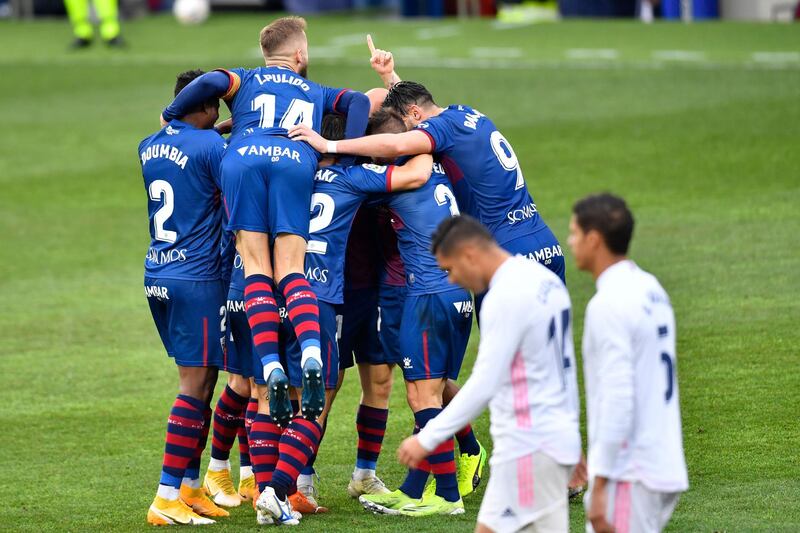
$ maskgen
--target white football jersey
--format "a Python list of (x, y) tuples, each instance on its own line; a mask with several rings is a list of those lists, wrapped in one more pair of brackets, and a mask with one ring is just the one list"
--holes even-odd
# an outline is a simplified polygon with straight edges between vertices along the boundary
[(494, 449), (491, 462), (497, 464), (541, 451), (562, 465), (575, 465), (580, 459), (579, 409), (572, 332), (570, 299), (565, 286), (557, 276), (539, 263), (517, 256), (505, 261), (493, 276), (480, 313), (480, 343), (477, 358), (468, 381), (442, 413), (426, 425), (418, 435), (423, 448), (432, 450), (475, 418), (488, 404)]
[(587, 306), (583, 342), (583, 358), (587, 407), (588, 437), (588, 469), (591, 480), (597, 475), (615, 480), (638, 481), (651, 490), (662, 492), (680, 492), (689, 487), (683, 450), (676, 363), (676, 335), (674, 314), (668, 296), (655, 277), (639, 268), (633, 261), (625, 260), (611, 266), (602, 273), (596, 282), (597, 292)]

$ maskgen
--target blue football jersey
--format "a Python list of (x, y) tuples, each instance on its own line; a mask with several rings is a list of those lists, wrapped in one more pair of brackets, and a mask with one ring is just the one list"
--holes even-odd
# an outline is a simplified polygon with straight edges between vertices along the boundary
[[(259, 67), (252, 69), (237, 68), (226, 71), (231, 79), (229, 93), (233, 95), (226, 100), (231, 110), (233, 125), (230, 140), (231, 145), (236, 144), (241, 136), (249, 134), (287, 135), (287, 130), (296, 124), (304, 124), (318, 132), (320, 132), (323, 114), (330, 111), (336, 111), (336, 104), (346, 89), (336, 89), (319, 85), (286, 68), (280, 67)], [(305, 143), (297, 143), (316, 156), (319, 155)]]
[(448, 282), (446, 273), (440, 269), (435, 258), (431, 253), (432, 235), (443, 220), (459, 214), (458, 205), (443, 167), (440, 163), (434, 163), (431, 177), (425, 185), (416, 190), (394, 193), (387, 199), (387, 205), (391, 213), (391, 223), (396, 233), (399, 252), (404, 265), (408, 295), (431, 294), (451, 290), (457, 287)]
[(244, 279), (243, 262), (235, 247), (236, 241), (235, 233), (224, 231), (222, 236), (221, 251), (220, 249), (222, 279), (226, 284), (229, 289), (244, 290)]
[(142, 141), (138, 147), (145, 189), (148, 194), (148, 210), (150, 225), (151, 243), (145, 261), (145, 275), (152, 277), (191, 280), (216, 280), (221, 278), (220, 246), (221, 242), (222, 211), (220, 196), (219, 167), (225, 148), (225, 140), (213, 130), (202, 130), (174, 119), (163, 129)]
[(315, 174), (314, 189), (311, 205), (310, 238), (308, 242), (305, 262), (306, 276), (317, 295), (319, 300), (333, 304), (343, 303), (344, 276), (348, 237), (356, 214), (363, 201), (374, 193), (382, 193), (390, 190), (392, 166), (382, 166), (365, 164), (347, 167), (333, 166), (322, 168)]
[(517, 157), (509, 143), (489, 118), (468, 106), (451, 105), (439, 115), (419, 124), (416, 128), (430, 136), (433, 154), (440, 155), (452, 179), (459, 179), (459, 174), (468, 183), (473, 202), (463, 210), (481, 221), (501, 244), (536, 231), (544, 224), (539, 217), (536, 206), (527, 189)]

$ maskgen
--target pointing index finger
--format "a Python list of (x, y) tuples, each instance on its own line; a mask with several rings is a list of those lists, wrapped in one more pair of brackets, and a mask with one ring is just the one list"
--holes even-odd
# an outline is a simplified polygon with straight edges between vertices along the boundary
[(374, 54), (376, 50), (373, 41), (371, 34), (367, 34), (367, 43), (371, 54)]

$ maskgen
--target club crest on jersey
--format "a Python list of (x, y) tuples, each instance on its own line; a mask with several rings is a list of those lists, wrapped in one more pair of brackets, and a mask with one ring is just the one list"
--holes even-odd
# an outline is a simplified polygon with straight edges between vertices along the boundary
[(404, 358), (403, 359), (403, 367), (406, 369), (413, 369), (413, 366), (411, 362), (411, 359), (407, 357), (406, 357)]
[(180, 130), (174, 128), (170, 125), (167, 125), (165, 131), (167, 135), (178, 135), (180, 132)]
[(472, 300), (466, 300), (468, 301), (453, 302), (454, 307), (456, 308), (457, 312), (466, 318), (470, 317), (473, 311), (474, 307)]

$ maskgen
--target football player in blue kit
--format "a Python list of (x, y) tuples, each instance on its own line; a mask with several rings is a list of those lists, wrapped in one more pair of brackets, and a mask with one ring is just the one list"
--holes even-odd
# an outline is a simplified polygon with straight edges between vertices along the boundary
[(330, 143), (301, 125), (289, 130), (290, 137), (308, 142), (317, 149), (364, 156), (387, 158), (424, 153), (437, 155), (453, 181), (464, 178), (473, 200), (462, 208), (486, 226), (500, 245), (512, 254), (519, 254), (543, 264), (565, 281), (565, 268), (562, 250), (555, 236), (543, 220), (527, 188), (518, 159), (511, 145), (488, 117), (467, 105), (454, 105), (444, 108), (437, 105), (429, 91), (419, 83), (401, 81), (394, 70), (394, 62), (391, 54), (382, 50), (375, 50), (369, 38), (373, 67), (390, 90), (383, 105), (400, 114), (412, 130), (398, 134), (374, 135), (362, 138)]
[[(285, 502), (286, 494), (294, 481), (284, 459), (289, 458), (289, 447), (309, 457), (318, 444), (321, 428), (316, 420), (325, 406), (324, 374), (321, 350), (318, 300), (304, 275), (305, 252), (309, 233), (309, 207), (319, 154), (306, 144), (293, 142), (285, 135), (289, 127), (300, 123), (319, 130), (324, 112), (341, 112), (347, 114), (346, 135), (352, 137), (363, 135), (370, 105), (366, 96), (358, 92), (321, 86), (305, 78), (309, 59), (304, 19), (297, 17), (284, 17), (274, 21), (261, 31), (260, 44), (267, 66), (253, 69), (220, 70), (202, 76), (184, 90), (161, 114), (166, 121), (209, 96), (223, 97), (231, 111), (233, 125), (228, 149), (221, 165), (222, 183), (229, 218), (228, 229), (237, 233), (237, 248), (243, 260), (245, 273), (245, 306), (255, 349), (263, 369), (262, 376), (255, 376), (260, 404), (251, 431), (257, 428), (260, 442), (273, 441), (281, 426), (291, 428), (281, 438), (283, 449), (268, 485), (259, 481), (261, 493), (257, 506), (281, 523), (295, 523)], [(302, 417), (294, 417), (288, 390), (289, 380), (280, 362), (278, 344), (279, 315), (273, 288), (273, 278), (286, 302), (286, 311), (302, 349)]]
[[(223, 368), (228, 374), (228, 381), (216, 404), (213, 415), (211, 456), (203, 485), (207, 493), (217, 505), (224, 507), (235, 507), (246, 501), (257, 498), (255, 481), (250, 458), (247, 430), (257, 410), (258, 399), (250, 396), (256, 394), (255, 387), (251, 389), (252, 365), (252, 339), (244, 308), (244, 277), (242, 259), (235, 251), (235, 235), (225, 231), (221, 248), (222, 266), (222, 278), (226, 287), (227, 331), (226, 356), (223, 361)], [(238, 435), (239, 440), (240, 472), (238, 488), (233, 484), (229, 454)]]
[[(151, 242), (145, 262), (145, 292), (155, 324), (167, 353), (178, 364), (180, 387), (168, 419), (164, 460), (157, 494), (147, 513), (147, 521), (153, 525), (184, 524), (200, 525), (214, 523), (208, 516), (227, 516), (228, 512), (216, 506), (205, 494), (199, 480), (200, 458), (205, 447), (211, 411), (209, 406), (219, 369), (225, 362), (225, 299), (219, 252), (222, 230), (219, 167), (225, 148), (225, 140), (212, 129), (218, 117), (219, 100), (212, 96), (176, 116), (158, 132), (143, 140), (138, 149), (148, 202)], [(202, 71), (191, 71), (179, 75), (175, 90), (176, 94)]]
[[(322, 159), (314, 179), (314, 191), (310, 205), (311, 209), (310, 235), (305, 264), (306, 276), (319, 300), (320, 334), (327, 401), (325, 409), (319, 419), (323, 425), (335, 397), (338, 380), (339, 354), (337, 339), (338, 326), (344, 301), (345, 263), (348, 239), (356, 214), (364, 201), (376, 194), (397, 190), (407, 190), (423, 186), (431, 175), (432, 158), (426, 154), (412, 159), (402, 166), (352, 165), (343, 166), (337, 157), (329, 156)], [(298, 477), (298, 489), (306, 489), (291, 500), (293, 507), (300, 511), (299, 503), (308, 512), (317, 512), (316, 492), (306, 480)], [(300, 358), (300, 348), (295, 338), (287, 335), (286, 357), (290, 383), (294, 387), (301, 386), (301, 376), (291, 373), (291, 368), (300, 368), (291, 362)], [(344, 138), (345, 118), (336, 114), (327, 114), (323, 120), (322, 130), (335, 139)], [(299, 475), (304, 469), (306, 475), (311, 476), (314, 454), (306, 464), (294, 463)], [(345, 163), (351, 162), (348, 156)]]
[[(472, 301), (469, 292), (448, 282), (446, 273), (438, 269), (430, 251), (431, 235), (442, 220), (459, 214), (457, 203), (441, 165), (434, 162), (431, 177), (425, 185), (415, 190), (389, 195), (385, 200), (392, 217), (392, 225), (397, 234), (398, 246), (405, 270), (407, 292), (404, 305), (399, 338), (408, 403), (415, 415), (415, 433), (442, 410), (442, 394), (447, 379), (457, 379), (469, 337), (472, 321)], [(460, 514), (465, 511), (457, 485), (453, 438), (437, 448), (419, 469), (410, 469), (400, 489), (384, 494), (364, 494), (359, 499), (366, 510), (396, 515), (421, 516), (436, 514)], [(401, 116), (384, 109), (370, 119), (370, 132), (401, 131), (406, 128)], [(436, 480), (435, 493), (422, 496), (430, 472)]]

